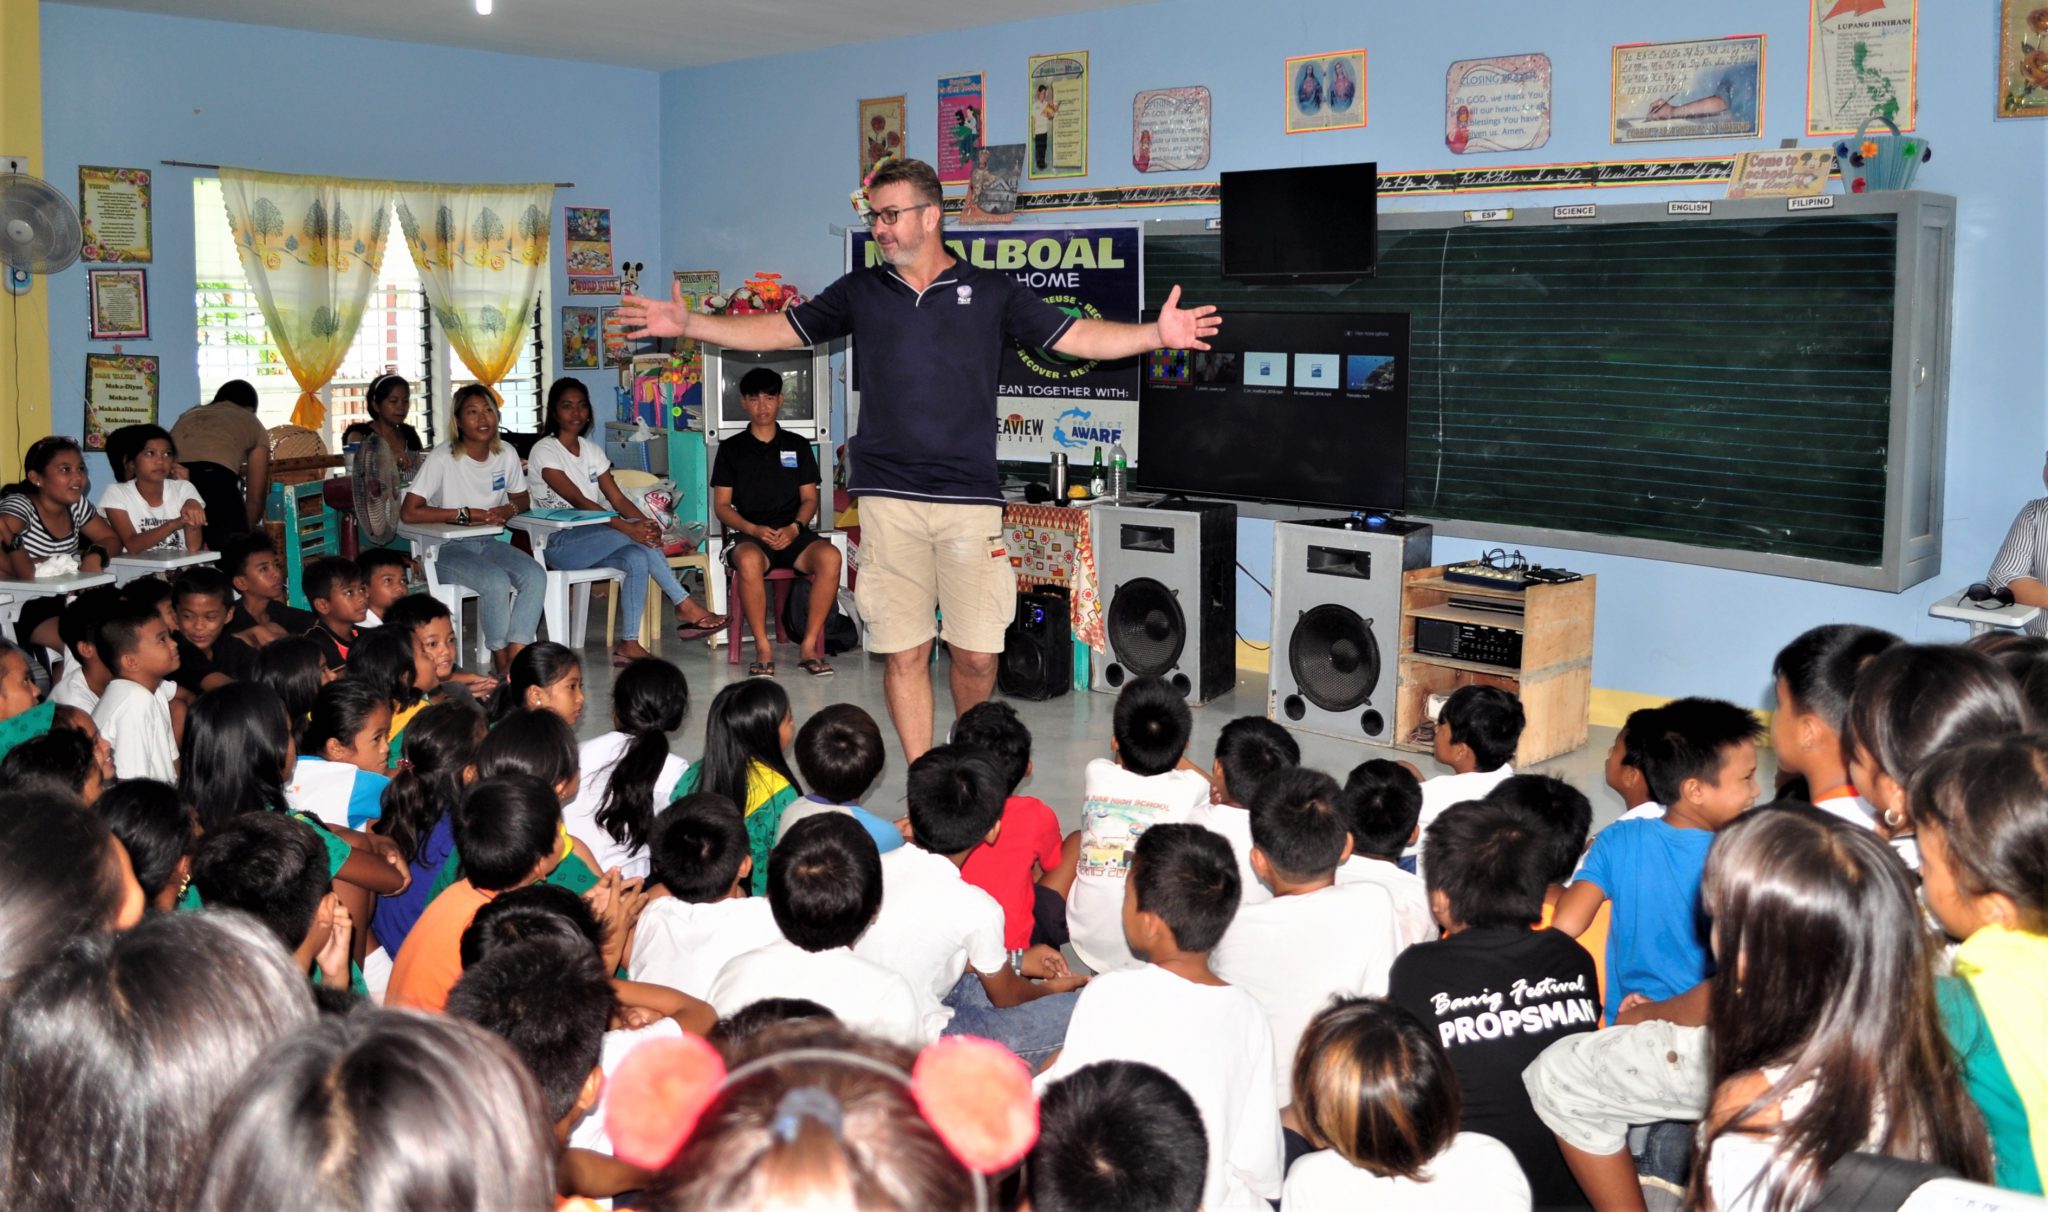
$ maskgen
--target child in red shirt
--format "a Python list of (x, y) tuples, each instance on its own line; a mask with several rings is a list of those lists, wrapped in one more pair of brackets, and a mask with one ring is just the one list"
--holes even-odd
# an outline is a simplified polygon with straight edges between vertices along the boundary
[(1041, 943), (1056, 947), (1067, 943), (1065, 900), (1056, 890), (1037, 887), (1037, 875), (1060, 866), (1063, 838), (1054, 811), (1038, 798), (1015, 793), (1031, 770), (1031, 735), (1009, 704), (993, 700), (977, 705), (959, 718), (952, 733), (952, 743), (981, 750), (995, 765), (1008, 790), (997, 839), (976, 849), (961, 868), (964, 879), (994, 896), (1005, 912), (1005, 947), (1014, 952)]

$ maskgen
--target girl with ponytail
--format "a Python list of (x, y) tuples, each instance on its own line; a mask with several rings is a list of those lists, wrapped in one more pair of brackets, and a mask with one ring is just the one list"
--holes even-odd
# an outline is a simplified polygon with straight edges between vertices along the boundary
[(689, 764), (670, 752), (670, 736), (680, 728), (688, 708), (688, 685), (682, 670), (659, 658), (642, 658), (627, 665), (614, 681), (612, 713), (613, 730), (581, 744), (580, 761), (583, 778), (577, 795), (563, 810), (570, 833), (590, 846), (602, 871), (617, 866), (628, 879), (648, 875), (650, 864), (648, 842), (656, 806), (666, 804)]
[(452, 811), (477, 773), (474, 761), (489, 728), (481, 712), (463, 703), (432, 704), (420, 711), (407, 728), (399, 760), (381, 799), (381, 817), (370, 826), (371, 831), (390, 839), (411, 868), (413, 879), (405, 892), (380, 898), (371, 923), (378, 941), (394, 956), (427, 904), (430, 890), (454, 846)]

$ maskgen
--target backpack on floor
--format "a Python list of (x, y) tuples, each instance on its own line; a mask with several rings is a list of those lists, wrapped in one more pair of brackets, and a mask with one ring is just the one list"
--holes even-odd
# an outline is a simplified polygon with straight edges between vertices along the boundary
[[(836, 656), (862, 646), (862, 636), (858, 626), (848, 613), (851, 594), (842, 588), (837, 594), (824, 626), (821, 639), (826, 656)], [(810, 600), (807, 580), (794, 587), (787, 598), (783, 622), (783, 634), (794, 639), (803, 635), (807, 629)]]

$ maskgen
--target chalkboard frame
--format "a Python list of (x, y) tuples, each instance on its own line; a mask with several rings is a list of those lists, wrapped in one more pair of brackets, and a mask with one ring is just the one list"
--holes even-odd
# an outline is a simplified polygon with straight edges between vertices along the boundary
[[(1809, 199), (1715, 199), (1710, 202), (1602, 203), (1499, 208), (1379, 212), (1380, 230), (1430, 230), (1480, 223), (1527, 228), (1591, 224), (1648, 223), (1694, 224), (1735, 219), (1792, 219), (1835, 215), (1892, 216), (1897, 240), (1892, 306), (1891, 393), (1880, 561), (1870, 565), (1764, 551), (1702, 546), (1666, 540), (1416, 514), (1443, 536), (1679, 562), (1895, 592), (1935, 577), (1940, 570), (1948, 387), (1954, 278), (1956, 199), (1917, 190), (1852, 195), (1828, 195), (1825, 207)], [(1146, 225), (1147, 239), (1220, 232), (1220, 220), (1165, 220)], [(1317, 516), (1329, 511), (1253, 505), (1246, 513), (1284, 518)], [(1148, 307), (1174, 283), (1147, 281)]]

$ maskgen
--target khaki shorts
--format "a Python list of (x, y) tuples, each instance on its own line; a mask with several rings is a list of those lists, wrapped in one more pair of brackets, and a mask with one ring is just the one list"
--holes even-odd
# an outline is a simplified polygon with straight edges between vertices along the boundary
[(934, 609), (943, 615), (943, 639), (952, 646), (979, 653), (1000, 653), (1015, 610), (1017, 586), (999, 506), (929, 503), (870, 495), (859, 498), (861, 537), (857, 560), (856, 602), (868, 626), (867, 649), (883, 654), (911, 650), (935, 637)]

